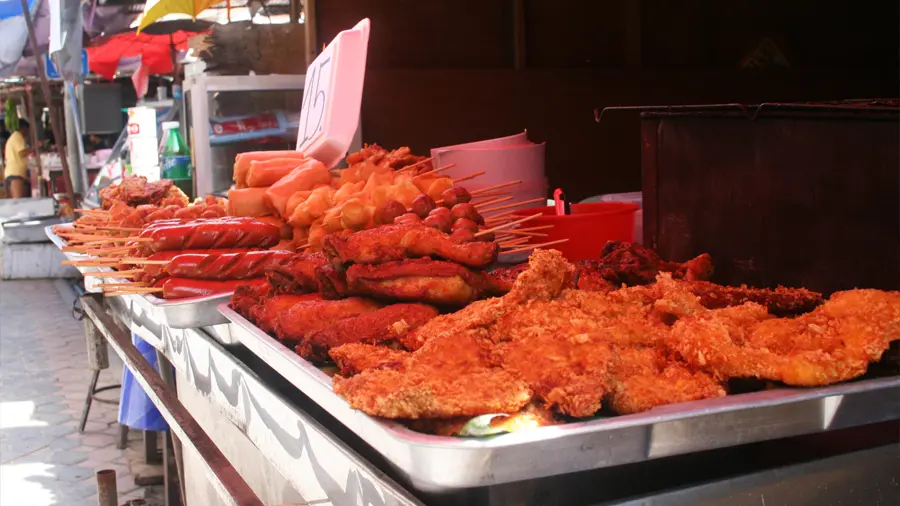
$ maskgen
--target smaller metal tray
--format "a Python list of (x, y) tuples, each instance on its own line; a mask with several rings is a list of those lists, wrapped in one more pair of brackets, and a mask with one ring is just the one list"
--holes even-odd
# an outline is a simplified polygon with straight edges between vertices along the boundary
[[(219, 313), (216, 306), (231, 299), (231, 292), (210, 296), (169, 301), (152, 295), (137, 294), (121, 296), (127, 303), (133, 314), (137, 316), (139, 321), (153, 326), (164, 325), (177, 329), (194, 328), (205, 328), (227, 324), (228, 320)], [(86, 292), (97, 293), (103, 291), (95, 285), (105, 282), (123, 279), (114, 277), (116, 271), (107, 267), (75, 267), (83, 274), (90, 272), (110, 272), (110, 277), (91, 276), (84, 278)], [(237, 342), (229, 337), (231, 331), (218, 327), (210, 333), (224, 344), (233, 344)], [(53, 233), (51, 225), (45, 228), (46, 236), (61, 250), (66, 244), (65, 240)], [(64, 252), (64, 256), (70, 260), (84, 260), (90, 256), (77, 253)]]
[(437, 492), (461, 488), (486, 486), (614, 466), (671, 456), (900, 419), (900, 376), (870, 379), (811, 389), (783, 388), (664, 406), (633, 415), (600, 418), (482, 438), (442, 437), (415, 432), (396, 422), (374, 418), (352, 408), (333, 391), (330, 377), (223, 304), (218, 309), (232, 324), (232, 332), (242, 344), (381, 454), (418, 489)]

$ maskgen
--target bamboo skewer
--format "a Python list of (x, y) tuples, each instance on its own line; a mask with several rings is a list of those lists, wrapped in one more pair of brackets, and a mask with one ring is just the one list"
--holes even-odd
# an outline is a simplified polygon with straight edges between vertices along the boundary
[(136, 265), (165, 265), (171, 262), (171, 260), (151, 260), (143, 258), (136, 257), (134, 258), (121, 258), (117, 260), (117, 263)]
[(518, 253), (539, 248), (543, 248), (549, 246), (564, 243), (570, 239), (566, 238), (567, 239), (563, 239), (537, 244), (530, 244), (524, 247), (519, 248), (511, 250), (500, 252), (501, 255), (507, 254)]
[(148, 285), (142, 282), (125, 282), (123, 283), (103, 283), (95, 285), (95, 286), (103, 288), (116, 287), (147, 287)]
[(498, 211), (535, 203), (543, 201), (545, 202), (547, 200), (544, 198), (537, 198), (518, 202), (492, 208), (479, 210), (480, 213), (484, 213)]
[(522, 180), (517, 180), (481, 188), (471, 191), (470, 194), (474, 196), (475, 195), (481, 194), (485, 192), (510, 186), (522, 183)]
[(104, 292), (104, 296), (116, 296), (138, 294), (149, 294), (161, 292), (164, 290), (162, 288), (150, 287), (127, 287), (120, 290), (108, 292)]
[(407, 166), (401, 168), (396, 170), (395, 173), (397, 173), (412, 169), (425, 164), (432, 161), (434, 159), (431, 157), (424, 159)]
[(88, 254), (99, 256), (106, 256), (110, 254), (117, 253), (125, 252), (133, 249), (133, 246), (119, 246), (121, 247), (91, 249), (87, 250)]
[[(507, 197), (504, 197), (492, 199), (478, 203), (474, 204), (474, 206), (477, 210), (481, 206), (488, 206), (502, 202), (504, 202), (513, 199), (512, 195)], [(478, 211), (481, 212), (481, 210)]]
[(509, 192), (499, 191), (497, 192), (490, 192), (473, 195), (470, 194), (473, 200), (478, 199), (487, 199), (496, 197), (507, 196), (509, 195)]
[(526, 222), (536, 218), (542, 216), (542, 213), (538, 213), (533, 215), (532, 215), (513, 222), (505, 223), (479, 232), (475, 234), (475, 238), (476, 237), (483, 235), (514, 225)]
[(521, 232), (513, 230), (508, 231), (503, 231), (496, 234), (499, 235), (506, 236), (504, 235), (517, 236), (540, 237), (547, 237), (548, 234), (537, 232)]
[(486, 172), (482, 171), (455, 179), (452, 180), (454, 184), (464, 181), (470, 180), (480, 176), (486, 174)]
[(515, 210), (511, 210), (506, 212), (496, 215), (489, 217), (485, 217), (485, 221), (488, 222), (497, 221), (501, 221), (508, 218), (515, 213)]
[(500, 248), (510, 248), (521, 245), (531, 240), (531, 237), (522, 237), (498, 243)]
[(449, 169), (455, 166), (456, 164), (452, 163), (447, 165), (434, 169), (420, 173), (412, 178), (415, 180), (420, 177), (429, 176)]
[(145, 271), (142, 269), (135, 269), (131, 270), (116, 271), (102, 272), (90, 272), (82, 274), (85, 277), (106, 277), (110, 278), (130, 276), (143, 273)]

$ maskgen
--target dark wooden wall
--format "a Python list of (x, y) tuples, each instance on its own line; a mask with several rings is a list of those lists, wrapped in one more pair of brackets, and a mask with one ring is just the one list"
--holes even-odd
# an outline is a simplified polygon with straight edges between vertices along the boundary
[[(596, 124), (592, 110), (604, 106), (700, 103), (821, 100), (898, 95), (898, 3), (879, 0), (865, 3), (842, 1), (825, 6), (812, 0), (781, 2), (773, 0), (738, 1), (592, 0), (317, 0), (318, 43), (328, 42), (337, 32), (368, 16), (372, 23), (362, 125), (364, 140), (392, 147), (408, 145), (421, 154), (437, 146), (511, 134), (528, 128), (533, 141), (548, 141), (547, 164), (551, 187), (561, 186), (575, 199), (597, 194), (640, 189), (640, 130), (636, 113), (617, 113)], [(791, 70), (738, 71), (738, 62), (764, 37), (770, 37), (788, 54)], [(515, 44), (517, 4), (521, 7), (521, 45)], [(517, 53), (524, 66), (514, 69)]]

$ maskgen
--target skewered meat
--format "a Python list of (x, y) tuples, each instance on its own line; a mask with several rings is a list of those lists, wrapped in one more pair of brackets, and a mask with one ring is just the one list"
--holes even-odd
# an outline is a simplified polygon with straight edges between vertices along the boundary
[(172, 250), (230, 248), (267, 248), (279, 243), (281, 233), (278, 227), (248, 218), (228, 218), (230, 219), (199, 220), (176, 225), (154, 228), (141, 233), (142, 239), (147, 237), (151, 240), (140, 244), (141, 249), (148, 252), (158, 252)]
[(375, 311), (344, 319), (324, 329), (307, 334), (295, 349), (300, 356), (315, 362), (323, 362), (328, 360), (328, 353), (332, 348), (351, 343), (376, 344), (399, 344), (398, 340), (408, 332), (417, 328), (439, 314), (434, 307), (422, 304), (395, 304)]
[(407, 258), (436, 257), (474, 268), (484, 268), (496, 260), (498, 249), (495, 243), (476, 242), (460, 244), (454, 242), (448, 235), (429, 227), (418, 225), (388, 225), (373, 229), (358, 232), (345, 238), (332, 235), (325, 238), (325, 252), (335, 265), (342, 265), (351, 263), (362, 264), (375, 264), (406, 259)]
[(378, 265), (352, 265), (346, 270), (347, 293), (371, 296), (380, 299), (407, 301), (420, 301), (438, 305), (461, 306), (497, 292), (491, 282), (483, 273), (470, 270), (458, 264), (424, 258), (383, 263)]
[(323, 329), (343, 319), (374, 311), (380, 308), (379, 304), (371, 300), (358, 297), (352, 297), (346, 299), (333, 301), (325, 300), (320, 300), (301, 302), (278, 314), (275, 319), (274, 332), (277, 338), (295, 345), (303, 340), (306, 335)]
[(267, 268), (286, 264), (295, 256), (292, 252), (272, 250), (270, 251), (258, 251), (222, 254), (209, 253), (201, 254), (183, 254), (175, 256), (166, 267), (168, 274), (172, 276), (196, 279), (219, 280), (236, 280), (263, 277)]
[(246, 284), (261, 286), (265, 284), (265, 280), (261, 278), (250, 280), (213, 281), (171, 277), (166, 277), (154, 284), (154, 286), (162, 289), (161, 297), (168, 300), (202, 297), (233, 292), (241, 285)]
[[(144, 176), (125, 176), (119, 184), (114, 184), (100, 190), (99, 195), (103, 209), (110, 209), (115, 202), (120, 202), (130, 206), (136, 206), (144, 204), (157, 205), (166, 197), (177, 197), (173, 200), (181, 203), (180, 208), (187, 204), (187, 197), (179, 190), (173, 193), (174, 184), (172, 180), (166, 179), (150, 182)], [(183, 200), (179, 198), (178, 193), (183, 196)]]
[(274, 293), (281, 294), (301, 294), (319, 291), (319, 282), (317, 278), (317, 269), (328, 265), (326, 257), (321, 253), (301, 253), (292, 255), (291, 260), (284, 264), (270, 265), (265, 269), (265, 275), (272, 287)]

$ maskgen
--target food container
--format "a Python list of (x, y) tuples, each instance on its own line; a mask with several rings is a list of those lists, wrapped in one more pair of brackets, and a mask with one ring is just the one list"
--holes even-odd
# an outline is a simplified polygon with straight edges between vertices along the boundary
[(553, 225), (553, 229), (541, 230), (547, 237), (535, 237), (529, 242), (533, 244), (565, 239), (569, 241), (551, 247), (560, 251), (570, 261), (597, 259), (605, 243), (612, 240), (631, 242), (634, 238), (634, 229), (635, 215), (640, 206), (632, 203), (618, 202), (599, 202), (601, 203), (578, 204), (571, 205), (571, 215), (556, 215), (555, 207), (529, 208), (515, 211), (514, 215), (518, 218), (529, 216), (539, 212), (544, 215), (524, 223), (523, 227)]

